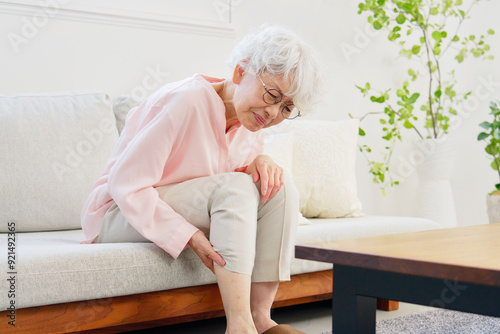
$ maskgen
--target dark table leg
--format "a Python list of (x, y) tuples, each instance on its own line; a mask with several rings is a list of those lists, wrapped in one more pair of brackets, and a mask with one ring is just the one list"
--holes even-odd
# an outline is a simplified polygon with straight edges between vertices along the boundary
[(333, 277), (333, 333), (337, 334), (348, 333), (375, 333), (376, 315), (376, 298), (359, 295), (356, 285), (351, 283), (359, 280), (352, 276), (354, 273), (351, 267), (335, 265)]
[(339, 265), (335, 264), (333, 271), (333, 334), (354, 333), (375, 333), (376, 327), (376, 297), (460, 311), (500, 317), (500, 308), (498, 304), (500, 297), (500, 286), (486, 286), (463, 282), (458, 276), (456, 280), (447, 280), (367, 269)]

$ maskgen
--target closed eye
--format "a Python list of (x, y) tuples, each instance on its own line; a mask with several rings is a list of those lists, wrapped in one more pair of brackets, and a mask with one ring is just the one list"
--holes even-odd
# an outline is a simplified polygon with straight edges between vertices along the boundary
[(278, 103), (282, 101), (283, 97), (283, 95), (278, 90), (274, 89), (269, 89), (268, 91), (267, 89), (267, 93), (274, 99), (274, 103)]
[(294, 105), (292, 104), (288, 104), (283, 106), (283, 110), (288, 113), (291, 113), (293, 108), (294, 108)]

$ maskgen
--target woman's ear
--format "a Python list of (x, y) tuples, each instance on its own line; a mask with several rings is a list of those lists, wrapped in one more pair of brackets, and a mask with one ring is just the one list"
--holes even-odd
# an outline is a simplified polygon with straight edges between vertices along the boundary
[[(240, 83), (242, 79), (244, 74), (246, 73), (244, 68), (238, 63), (235, 67), (232, 80), (235, 84), (239, 84)], [(240, 61), (243, 63), (247, 63), (249, 61), (245, 60)]]

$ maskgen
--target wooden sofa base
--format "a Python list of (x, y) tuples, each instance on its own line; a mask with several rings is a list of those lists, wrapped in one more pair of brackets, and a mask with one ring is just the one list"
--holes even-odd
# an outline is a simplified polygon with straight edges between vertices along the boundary
[[(201, 286), (184, 288), (132, 295), (50, 305), (16, 310), (15, 319), (15, 327), (8, 324), (8, 311), (0, 312), (0, 333), (46, 333), (46, 334), (83, 332), (88, 333), (117, 333), (224, 316), (223, 308), (217, 284), (212, 284)], [(281, 283), (274, 303), (273, 307), (281, 307), (323, 300), (331, 299), (332, 287), (332, 270), (294, 275), (291, 281)], [(385, 306), (394, 308), (395, 302), (390, 306)]]

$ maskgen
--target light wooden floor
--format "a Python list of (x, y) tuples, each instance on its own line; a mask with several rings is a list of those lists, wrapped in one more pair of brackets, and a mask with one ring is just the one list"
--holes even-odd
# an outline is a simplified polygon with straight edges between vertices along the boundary
[[(283, 308), (273, 310), (272, 318), (279, 323), (289, 324), (296, 328), (309, 334), (319, 334), (331, 331), (331, 301), (327, 301)], [(218, 318), (186, 324), (169, 326), (136, 332), (129, 332), (129, 334), (137, 334), (141, 333), (150, 334), (157, 334), (161, 333), (174, 334), (223, 334), (225, 329), (225, 322), (224, 318)], [(429, 307), (404, 303), (400, 303), (400, 308), (396, 311), (386, 312), (377, 310), (377, 320), (393, 318), (411, 314), (423, 312), (432, 309)]]

